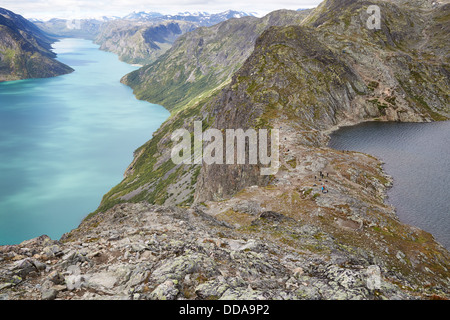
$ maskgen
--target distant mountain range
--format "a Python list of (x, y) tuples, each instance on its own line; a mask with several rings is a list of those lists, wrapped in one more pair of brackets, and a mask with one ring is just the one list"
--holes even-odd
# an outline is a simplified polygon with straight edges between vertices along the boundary
[(53, 36), (58, 37), (69, 37), (82, 38), (86, 39), (93, 40), (99, 32), (101, 25), (107, 21), (114, 20), (109, 18), (100, 20), (101, 19), (88, 19), (70, 20), (64, 19), (54, 18), (47, 21), (34, 20), (34, 24), (39, 28), (45, 32)]
[(249, 13), (241, 11), (228, 10), (223, 12), (219, 13), (212, 14), (207, 12), (198, 12), (194, 13), (186, 12), (180, 13), (173, 15), (165, 15), (155, 12), (134, 12), (122, 18), (122, 19), (127, 20), (150, 21), (156, 22), (159, 21), (175, 20), (188, 21), (197, 23), (201, 26), (210, 26), (229, 19), (234, 18), (240, 18), (246, 16), (255, 16), (255, 13)]
[(154, 61), (169, 49), (177, 38), (183, 34), (199, 27), (199, 24), (194, 22), (177, 20), (173, 21), (150, 22), (146, 21), (126, 20), (118, 19), (102, 24), (98, 34), (93, 41), (100, 45), (100, 49), (117, 54), (121, 60), (130, 63), (145, 65)]
[(73, 69), (54, 59), (57, 55), (51, 51), (51, 44), (57, 40), (41, 30), (28, 20), (6, 9), (0, 8), (0, 81), (14, 80), (32, 78), (42, 78), (55, 76), (72, 72)]
[(220, 13), (199, 12), (195, 13), (184, 12), (173, 15), (166, 15), (155, 12), (134, 12), (123, 17), (103, 17), (99, 19), (87, 19), (71, 20), (55, 18), (47, 21), (33, 21), (39, 28), (52, 35), (62, 37), (75, 37), (89, 39), (100, 45), (102, 50), (116, 53), (122, 61), (144, 65), (154, 61), (169, 49), (177, 38), (186, 32), (191, 31), (199, 27), (208, 27), (233, 18), (249, 17), (255, 14), (239, 11), (228, 10)]
[[(70, 20), (70, 19), (53, 18), (49, 20), (45, 21), (41, 19), (29, 19), (40, 28), (52, 34), (63, 36), (86, 36), (91, 37), (100, 31), (100, 25), (107, 22), (124, 20), (126, 21), (159, 23), (166, 21), (186, 21), (195, 23), (201, 26), (210, 26), (232, 18), (240, 18), (246, 16), (255, 16), (255, 13), (249, 13), (241, 11), (228, 10), (220, 13), (197, 12), (195, 13), (185, 12), (172, 15), (155, 12), (145, 12), (143, 11), (130, 13), (122, 17), (112, 16), (104, 16), (100, 18), (87, 18)], [(72, 23), (78, 25), (74, 28), (70, 26)]]

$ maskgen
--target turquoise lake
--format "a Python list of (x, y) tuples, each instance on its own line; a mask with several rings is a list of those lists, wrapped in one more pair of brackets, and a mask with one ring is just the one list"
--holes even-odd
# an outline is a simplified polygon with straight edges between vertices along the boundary
[(54, 44), (54, 52), (58, 54), (58, 60), (72, 67), (76, 72), (54, 78), (25, 80), (0, 83), (0, 245), (15, 244), (44, 234), (58, 240), (63, 234), (78, 226), (84, 217), (97, 208), (103, 195), (123, 179), (123, 173), (133, 158), (133, 151), (151, 138), (152, 134), (169, 116), (169, 112), (161, 106), (135, 99), (131, 89), (120, 83), (120, 77), (138, 68), (121, 62), (115, 54), (100, 51), (98, 46), (87, 40), (75, 39), (64, 39)]

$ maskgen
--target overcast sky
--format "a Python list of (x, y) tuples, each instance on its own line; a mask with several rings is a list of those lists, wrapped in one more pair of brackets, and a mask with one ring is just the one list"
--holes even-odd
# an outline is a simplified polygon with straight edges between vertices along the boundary
[(31, 18), (48, 19), (53, 17), (66, 18), (79, 18), (109, 16), (124, 16), (134, 11), (148, 11), (159, 12), (165, 14), (171, 14), (188, 11), (193, 12), (204, 11), (212, 13), (222, 12), (229, 9), (250, 12), (255, 12), (259, 15), (263, 15), (271, 11), (279, 9), (290, 9), (309, 8), (317, 6), (322, 0), (248, 0), (244, 1), (234, 0), (224, 1), (226, 0), (0, 0), (0, 7), (7, 9), (24, 16), (26, 18)]

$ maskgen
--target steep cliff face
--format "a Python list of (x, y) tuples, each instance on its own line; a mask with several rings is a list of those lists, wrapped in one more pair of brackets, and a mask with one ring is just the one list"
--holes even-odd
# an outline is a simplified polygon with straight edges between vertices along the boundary
[(257, 37), (268, 27), (274, 25), (281, 25), (298, 24), (307, 16), (307, 11), (301, 12), (282, 10), (272, 13), (260, 19), (253, 17), (247, 17), (229, 20), (210, 27), (203, 27), (182, 36), (167, 53), (154, 63), (129, 74), (123, 78), (122, 82), (132, 87), (137, 98), (162, 105), (171, 111), (176, 111), (184, 108), (195, 100), (208, 95), (214, 90), (223, 86), (242, 65), (252, 51)]
[[(382, 21), (380, 30), (370, 30), (365, 26), (369, 16), (366, 12), (367, 3), (363, 1), (326, 1), (306, 19), (303, 26), (273, 27), (268, 30), (257, 40), (255, 49), (239, 71), (234, 74), (232, 83), (223, 90), (212, 109), (215, 119), (211, 126), (219, 129), (270, 126), (275, 128), (293, 126), (301, 136), (304, 131), (309, 132), (303, 137), (302, 145), (322, 146), (327, 139), (319, 133), (344, 122), (354, 123), (367, 119), (374, 119), (394, 121), (428, 121), (446, 119), (450, 116), (449, 92), (450, 84), (448, 60), (433, 51), (435, 47), (426, 45), (432, 39), (441, 35), (430, 33), (436, 16), (442, 17), (449, 6), (440, 6), (429, 12), (402, 8), (387, 2), (380, 2)], [(203, 165), (196, 191), (197, 201), (231, 196), (244, 186), (267, 182), (267, 178), (259, 177), (259, 170), (253, 170), (249, 167), (222, 165)], [(432, 44), (440, 40), (434, 39)]]
[(175, 21), (168, 21), (156, 23), (152, 22), (136, 22), (124, 20), (105, 22), (101, 27), (98, 34), (95, 39), (96, 43), (101, 45), (101, 49), (118, 54), (121, 60), (129, 63), (144, 64), (148, 64), (154, 61), (171, 47), (173, 43), (179, 36), (196, 28), (198, 26), (195, 22)]
[[(231, 84), (221, 92), (220, 96), (213, 105), (212, 112), (215, 116), (211, 127), (220, 129), (279, 128), (287, 125), (294, 126), (300, 133), (304, 131), (315, 132), (317, 137), (308, 135), (303, 143), (318, 146), (322, 143), (318, 132), (337, 123), (336, 114), (341, 111), (352, 109), (351, 102), (360, 92), (364, 92), (365, 86), (351, 68), (347, 65), (315, 36), (314, 30), (298, 26), (289, 27), (273, 27), (268, 30), (257, 40), (255, 49), (244, 65), (233, 77)], [(202, 166), (196, 191), (196, 200), (201, 202), (205, 200), (227, 198), (243, 188), (248, 186), (265, 184), (270, 180), (271, 176), (261, 176), (259, 165), (222, 165), (215, 164)]]
[[(291, 127), (299, 132), (299, 144), (322, 147), (328, 138), (323, 132), (341, 124), (355, 123), (371, 119), (394, 121), (429, 121), (446, 119), (449, 115), (449, 70), (446, 43), (443, 39), (449, 5), (424, 6), (419, 9), (382, 1), (377, 3), (381, 10), (381, 28), (372, 30), (367, 27), (369, 2), (361, 1), (326, 1), (307, 16), (289, 11), (277, 11), (259, 20), (249, 17), (225, 22), (209, 28), (200, 28), (181, 37), (169, 51), (154, 63), (124, 77), (123, 82), (131, 86), (138, 98), (161, 104), (173, 112), (173, 116), (155, 134), (153, 139), (136, 151), (136, 158), (127, 170), (125, 180), (104, 197), (101, 208), (106, 208), (115, 202), (146, 200), (175, 204), (226, 198), (247, 186), (268, 184), (270, 177), (259, 175), (260, 169), (258, 165), (205, 165), (174, 165), (170, 158), (172, 143), (169, 135), (178, 128), (193, 130), (193, 120), (203, 120), (204, 128), (211, 127), (220, 129), (237, 128)], [(256, 45), (250, 45), (252, 39), (256, 40)]]
[[(426, 1), (416, 1), (421, 7), (412, 8), (403, 1), (376, 2), (383, 10), (380, 30), (366, 30), (367, 6), (374, 2), (341, 0), (324, 2), (300, 25), (262, 27), (253, 47), (234, 73), (223, 71), (229, 61), (224, 57), (206, 65), (201, 59), (221, 55), (204, 49), (207, 44), (221, 47), (212, 37), (199, 46), (199, 33), (217, 29), (199, 29), (178, 39), (177, 44), (153, 64), (123, 79), (143, 91), (149, 83), (181, 98), (167, 107), (174, 112), (149, 141), (135, 152), (135, 159), (126, 172), (124, 180), (105, 195), (99, 209), (58, 242), (42, 237), (18, 245), (0, 248), (0, 296), (12, 299), (102, 299), (106, 298), (147, 299), (450, 299), (450, 255), (430, 234), (400, 222), (393, 208), (385, 203), (386, 191), (393, 180), (383, 172), (381, 162), (373, 157), (356, 152), (343, 152), (326, 148), (327, 132), (339, 125), (367, 120), (430, 121), (449, 118), (448, 44), (440, 39), (446, 27), (448, 5), (431, 5)], [(194, 120), (202, 121), (204, 129), (271, 128), (280, 130), (280, 167), (276, 175), (261, 177), (259, 165), (175, 165), (170, 158), (172, 145), (171, 135), (176, 129), (185, 128), (192, 132)], [(187, 59), (197, 58), (194, 70), (198, 70), (191, 82), (181, 76), (185, 68), (175, 64), (188, 50)], [(222, 74), (216, 81), (192, 91), (196, 82), (212, 74)], [(237, 37), (239, 28), (224, 23)], [(321, 191), (321, 184), (326, 182), (327, 194)], [(183, 47), (182, 40), (192, 45)]]
[(38, 28), (47, 33), (54, 36), (59, 37), (68, 37), (81, 38), (85, 39), (94, 40), (98, 34), (102, 25), (106, 21), (95, 19), (64, 19), (54, 18), (47, 21), (35, 21), (34, 23)]
[(0, 8), (0, 81), (16, 80), (21, 79), (50, 77), (69, 73), (74, 70), (54, 59), (56, 56), (51, 50), (51, 44), (54, 40), (45, 34), (29, 21), (18, 15), (5, 9)]

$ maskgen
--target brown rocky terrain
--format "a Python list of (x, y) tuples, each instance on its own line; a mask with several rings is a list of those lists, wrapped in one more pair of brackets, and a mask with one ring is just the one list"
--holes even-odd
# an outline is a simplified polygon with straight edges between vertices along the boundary
[(94, 42), (99, 44), (101, 50), (112, 52), (117, 54), (121, 60), (130, 63), (145, 65), (154, 61), (171, 47), (174, 41), (181, 35), (198, 27), (196, 23), (184, 21), (146, 22), (119, 20), (102, 23)]

